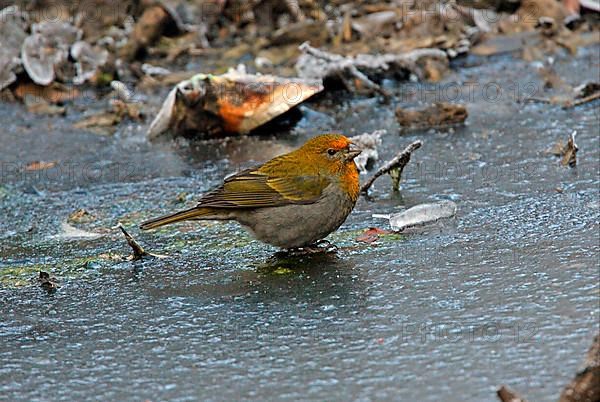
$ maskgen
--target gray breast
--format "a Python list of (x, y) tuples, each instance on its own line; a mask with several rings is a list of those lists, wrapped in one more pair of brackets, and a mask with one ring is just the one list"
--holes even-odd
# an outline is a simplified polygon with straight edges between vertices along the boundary
[(251, 211), (240, 212), (236, 218), (240, 223), (248, 228), (258, 240), (281, 248), (294, 248), (309, 245), (323, 238), (341, 226), (353, 208), (355, 203), (337, 186), (330, 185), (324, 190), (322, 198), (314, 204), (306, 205), (289, 205), (277, 207), (262, 208)]

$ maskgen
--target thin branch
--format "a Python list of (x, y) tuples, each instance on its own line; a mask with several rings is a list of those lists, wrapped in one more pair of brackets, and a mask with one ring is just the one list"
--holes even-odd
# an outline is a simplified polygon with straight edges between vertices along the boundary
[(141, 259), (146, 256), (149, 256), (150, 254), (146, 252), (142, 246), (128, 233), (120, 222), (115, 227), (120, 229), (125, 237), (126, 240), (130, 247), (132, 248), (133, 252), (132, 260), (137, 260)]
[(570, 101), (565, 102), (562, 106), (563, 109), (567, 109), (575, 107), (586, 103), (591, 102), (597, 99), (600, 99), (600, 91), (597, 92), (592, 94), (588, 96)]
[(375, 181), (381, 176), (393, 170), (399, 170), (398, 180), (404, 168), (410, 160), (412, 154), (415, 150), (419, 149), (422, 145), (422, 141), (417, 140), (406, 147), (403, 151), (399, 153), (391, 160), (385, 163), (361, 188), (361, 193), (366, 194)]

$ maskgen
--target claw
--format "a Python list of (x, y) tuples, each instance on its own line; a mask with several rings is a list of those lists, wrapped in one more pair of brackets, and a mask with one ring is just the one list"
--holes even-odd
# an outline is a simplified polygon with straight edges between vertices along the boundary
[(338, 247), (327, 240), (322, 239), (310, 245), (302, 247), (297, 248), (287, 249), (286, 252), (291, 255), (306, 255), (322, 253), (335, 253), (338, 251)]

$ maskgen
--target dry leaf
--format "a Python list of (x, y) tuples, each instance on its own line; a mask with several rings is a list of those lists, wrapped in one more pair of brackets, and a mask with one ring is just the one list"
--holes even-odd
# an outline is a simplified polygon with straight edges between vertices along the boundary
[(388, 234), (392, 233), (390, 231), (377, 228), (370, 228), (366, 230), (354, 240), (360, 242), (365, 242), (363, 243), (371, 244), (375, 242), (379, 239), (380, 235)]
[(47, 86), (43, 86), (30, 82), (25, 83), (19, 82), (14, 90), (14, 93), (17, 98), (24, 100), (27, 95), (34, 98), (40, 98), (55, 104), (62, 103), (73, 100), (79, 96), (80, 94), (79, 90), (73, 87), (68, 87), (64, 85), (56, 83), (53, 83)]
[(577, 132), (575, 130), (569, 137), (567, 144), (563, 150), (564, 154), (561, 161), (561, 165), (564, 166), (575, 167), (577, 163), (576, 152), (577, 154), (578, 148), (574, 140)]
[(236, 133), (245, 134), (278, 116), (322, 90), (321, 80), (305, 80), (245, 74), (244, 72), (232, 71), (224, 75), (218, 76), (199, 74), (188, 80), (180, 82), (169, 94), (157, 116), (152, 123), (148, 132), (149, 139), (155, 138), (168, 131), (178, 134), (197, 133), (212, 135), (223, 133)]
[(55, 161), (48, 162), (42, 161), (34, 161), (29, 163), (28, 163), (25, 168), (26, 171), (34, 171), (50, 169), (56, 166), (57, 162)]

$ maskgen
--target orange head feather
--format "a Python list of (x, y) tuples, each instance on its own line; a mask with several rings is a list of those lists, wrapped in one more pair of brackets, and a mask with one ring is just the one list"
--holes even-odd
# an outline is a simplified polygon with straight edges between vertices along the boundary
[(306, 142), (302, 147), (297, 150), (298, 157), (304, 159), (311, 168), (326, 172), (327, 174), (338, 178), (341, 186), (353, 199), (357, 199), (359, 194), (359, 177), (357, 168), (353, 160), (360, 152), (351, 149), (352, 142), (346, 137), (340, 134), (324, 134), (313, 138)]

